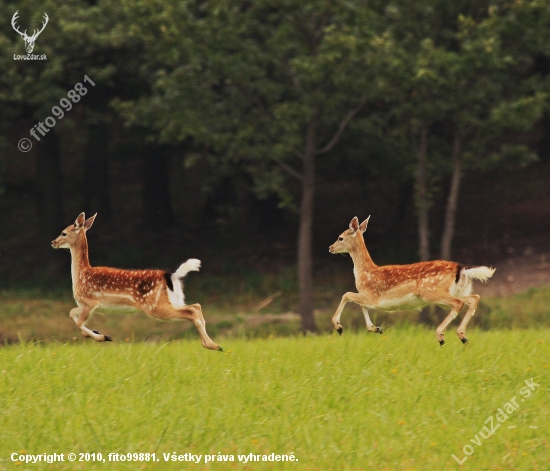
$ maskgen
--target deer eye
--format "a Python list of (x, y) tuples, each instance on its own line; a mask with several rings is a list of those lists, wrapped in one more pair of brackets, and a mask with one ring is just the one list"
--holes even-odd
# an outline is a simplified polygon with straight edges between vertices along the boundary
[(66, 232), (62, 232), (62, 236), (67, 236), (67, 233)]
[(343, 241), (343, 237), (340, 236), (338, 239), (339, 241)]

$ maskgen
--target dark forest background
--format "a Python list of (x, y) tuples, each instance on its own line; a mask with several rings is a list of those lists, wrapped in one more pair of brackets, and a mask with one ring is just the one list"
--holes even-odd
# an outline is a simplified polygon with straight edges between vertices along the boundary
[[(451, 258), (467, 264), (495, 264), (511, 253), (543, 252), (548, 249), (550, 224), (550, 1), (333, 1), (101, 1), (0, 1), (0, 8), (0, 287), (69, 288), (69, 257), (52, 250), (49, 243), (82, 212), (99, 214), (89, 235), (91, 263), (136, 268), (148, 267), (175, 268), (189, 256), (203, 260), (203, 275), (261, 276), (267, 273), (286, 273), (299, 295), (295, 309), (300, 312), (304, 330), (314, 330), (314, 285), (327, 282), (333, 272), (352, 272), (351, 260), (328, 255), (328, 247), (354, 216), (371, 217), (365, 240), (376, 263), (406, 263), (422, 259)], [(28, 132), (47, 118), (79, 81), (88, 90), (38, 143)], [(46, 61), (14, 60), (14, 54), (25, 54), (24, 43), (10, 23), (16, 10), (21, 31), (39, 29), (46, 11), (50, 21), (37, 39), (33, 54), (47, 54)], [(33, 150), (23, 153), (16, 148), (21, 138), (30, 138)], [(221, 291), (237, 289), (228, 283)]]

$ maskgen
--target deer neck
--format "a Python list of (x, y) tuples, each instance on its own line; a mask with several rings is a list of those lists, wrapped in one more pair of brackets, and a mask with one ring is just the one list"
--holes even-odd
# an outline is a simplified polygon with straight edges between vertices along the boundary
[(365, 245), (363, 238), (361, 234), (357, 236), (359, 241), (355, 245), (352, 251), (349, 252), (354, 264), (354, 273), (357, 283), (358, 279), (358, 275), (364, 271), (368, 271), (376, 267)]
[(75, 245), (70, 247), (71, 257), (72, 258), (71, 265), (71, 271), (73, 282), (73, 286), (78, 278), (80, 273), (83, 269), (90, 268), (90, 265), (88, 255), (88, 246), (86, 237), (83, 233), (83, 235), (79, 237)]

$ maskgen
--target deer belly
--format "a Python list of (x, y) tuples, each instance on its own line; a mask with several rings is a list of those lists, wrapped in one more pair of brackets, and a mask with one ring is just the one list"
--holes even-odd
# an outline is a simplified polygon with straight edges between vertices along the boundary
[(412, 310), (416, 310), (424, 307), (427, 303), (421, 299), (417, 294), (408, 294), (394, 297), (392, 296), (385, 296), (380, 298), (376, 306), (371, 306), (374, 308), (387, 311)]
[(132, 295), (128, 293), (113, 293), (97, 292), (99, 293), (94, 293), (94, 297), (98, 300), (101, 307), (107, 308), (111, 308), (124, 309), (131, 308), (136, 306), (136, 301)]
[(132, 312), (141, 311), (141, 310), (134, 306), (127, 304), (107, 304), (101, 303), (97, 309), (98, 314), (106, 314), (111, 312), (122, 313), (128, 313)]

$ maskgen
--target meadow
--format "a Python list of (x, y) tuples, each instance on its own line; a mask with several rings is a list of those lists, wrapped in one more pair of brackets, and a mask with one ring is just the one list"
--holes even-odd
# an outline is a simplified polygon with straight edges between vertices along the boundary
[[(341, 338), (335, 333), (316, 336), (254, 339), (239, 337), (218, 338), (225, 353), (202, 350), (198, 341), (85, 343), (76, 342), (20, 343), (0, 348), (0, 468), (5, 469), (190, 469), (411, 470), (468, 469), (473, 470), (546, 470), (550, 468), (550, 406), (548, 391), (550, 368), (550, 333), (545, 329), (469, 331), (470, 345), (464, 347), (450, 330), (447, 345), (439, 349), (432, 329), (402, 326), (388, 329), (383, 335), (346, 331)], [(66, 462), (69, 453), (101, 453), (107, 461), (109, 453), (155, 453), (159, 461), (138, 463)], [(65, 462), (53, 464), (24, 464), (10, 461), (13, 454), (65, 453)], [(479, 434), (489, 419), (513, 400), (519, 405), (501, 424), (494, 420), (492, 435), (485, 440)], [(294, 455), (296, 462), (239, 462), (238, 455)], [(164, 453), (169, 453), (203, 455), (200, 463), (164, 461)], [(233, 456), (235, 461), (204, 463), (204, 454)], [(533, 378), (529, 396), (525, 397), (526, 380)], [(452, 455), (463, 461), (461, 467)]]
[[(231, 289), (223, 289), (222, 277), (193, 278), (186, 282), (187, 303), (198, 302), (202, 304), (209, 334), (214, 339), (219, 336), (234, 338), (265, 338), (300, 334), (300, 319), (296, 311), (298, 302), (297, 289), (291, 282), (291, 276), (260, 275), (256, 273), (247, 277), (244, 282), (236, 278), (227, 282)], [(71, 291), (64, 289), (0, 290), (0, 344), (43, 341), (52, 342), (91, 343), (81, 335), (68, 313), (75, 304)], [(506, 296), (483, 296), (468, 328), (500, 329), (550, 328), (550, 286), (529, 289), (519, 293)], [(105, 315), (95, 314), (87, 325), (111, 336), (115, 342), (155, 341), (160, 342), (185, 339), (198, 339), (197, 331), (190, 322), (161, 322), (136, 311), (116, 311)], [(321, 334), (330, 334), (333, 329), (330, 320), (340, 300), (341, 294), (350, 290), (351, 271), (345, 271), (346, 277), (339, 274), (318, 284), (315, 294), (316, 322)], [(436, 326), (444, 319), (448, 310), (431, 306), (422, 311), (384, 312), (371, 310), (372, 321), (385, 328), (421, 324), (435, 331)], [(345, 331), (362, 332), (365, 328), (364, 318), (359, 306), (347, 304), (342, 320)], [(448, 329), (452, 337), (459, 321), (455, 321)]]

